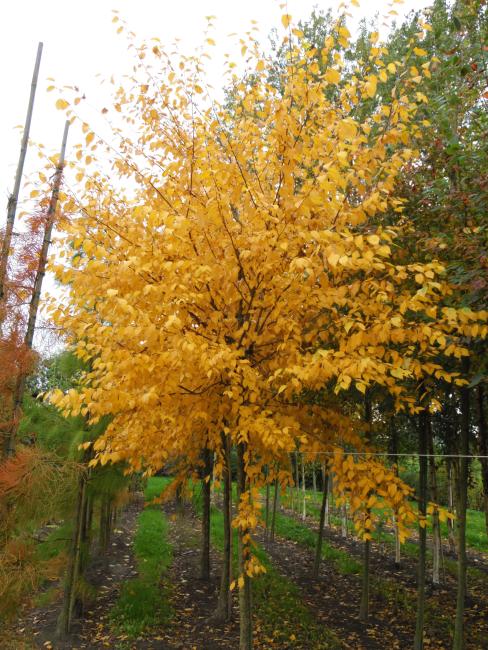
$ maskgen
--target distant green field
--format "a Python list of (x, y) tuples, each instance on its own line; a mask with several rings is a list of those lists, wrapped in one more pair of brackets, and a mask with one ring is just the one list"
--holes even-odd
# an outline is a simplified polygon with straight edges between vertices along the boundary
[[(488, 553), (488, 536), (486, 532), (485, 521), (485, 516), (483, 512), (471, 509), (467, 511), (467, 526), (466, 537), (468, 547), (481, 552)], [(392, 533), (387, 531), (384, 526), (388, 523), (385, 509), (379, 508), (373, 509), (379, 514), (383, 524), (380, 530), (376, 531), (374, 536), (377, 541), (394, 544), (394, 537)], [(320, 511), (320, 504), (321, 494), (314, 495), (313, 490), (306, 490), (306, 502), (307, 514), (312, 515), (318, 522)], [(329, 518), (332, 525), (338, 527), (341, 523), (340, 517), (333, 514)], [(447, 540), (448, 531), (446, 522), (441, 522), (441, 531), (443, 538)], [(289, 504), (289, 497), (284, 494), (284, 503)], [(428, 531), (431, 532), (431, 524), (429, 520)], [(413, 508), (417, 509), (417, 503), (412, 503)], [(300, 489), (300, 500), (302, 494)]]

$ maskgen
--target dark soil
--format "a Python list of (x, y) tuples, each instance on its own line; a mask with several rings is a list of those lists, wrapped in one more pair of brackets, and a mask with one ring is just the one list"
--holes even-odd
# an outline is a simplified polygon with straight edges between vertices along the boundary
[[(345, 646), (355, 648), (398, 648), (408, 650), (412, 647), (415, 627), (416, 603), (417, 565), (415, 558), (404, 556), (399, 567), (395, 565), (393, 556), (384, 545), (372, 543), (370, 560), (371, 574), (370, 620), (367, 625), (359, 624), (358, 617), (361, 589), (361, 580), (359, 576), (341, 575), (330, 561), (323, 560), (319, 580), (312, 580), (313, 552), (287, 540), (279, 539), (274, 546), (269, 546), (267, 550), (279, 569), (296, 582), (303, 590), (308, 606), (314, 607), (318, 617), (342, 638), (350, 631), (357, 637), (357, 645)], [(445, 570), (440, 586), (427, 585), (427, 609), (425, 627), (428, 648), (449, 649), (451, 645), (456, 599), (456, 577)], [(482, 557), (477, 554), (476, 571), (468, 574), (469, 593), (466, 605), (465, 621), (467, 640), (466, 650), (486, 650), (488, 646), (488, 585), (483, 570)], [(325, 530), (324, 538), (330, 545), (361, 561), (364, 543), (351, 537), (343, 538), (338, 530), (328, 526)], [(314, 529), (318, 529), (316, 521), (307, 517), (306, 524)], [(317, 606), (317, 594), (322, 594), (322, 598)]]
[(335, 570), (332, 564), (324, 561), (318, 579), (312, 578), (313, 553), (294, 542), (277, 537), (274, 543), (265, 544), (266, 550), (275, 567), (299, 587), (303, 595), (303, 600), (321, 623), (336, 634), (340, 638), (344, 648), (355, 650), (382, 650), (387, 647), (394, 649), (412, 648), (412, 640), (409, 630), (392, 623), (398, 623), (398, 612), (389, 611), (386, 620), (378, 615), (379, 608), (375, 598), (371, 599), (371, 607), (374, 613), (369, 624), (363, 624), (358, 619), (361, 590), (360, 579), (354, 575), (342, 575)]

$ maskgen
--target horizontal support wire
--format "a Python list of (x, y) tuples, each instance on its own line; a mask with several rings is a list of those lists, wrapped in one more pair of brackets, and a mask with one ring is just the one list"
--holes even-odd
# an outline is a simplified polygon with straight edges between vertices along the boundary
[[(399, 457), (423, 457), (427, 458), (431, 457), (452, 458), (467, 458), (472, 459), (479, 458), (488, 459), (488, 455), (481, 455), (445, 454), (437, 453), (429, 454), (407, 453), (372, 452), (362, 452), (341, 450), (346, 454), (358, 456), (370, 456), (394, 458)], [(294, 449), (292, 450), (284, 450), (288, 453), (302, 453), (314, 455), (320, 455), (333, 456), (338, 452), (332, 451), (318, 451), (314, 452), (305, 450), (302, 452), (299, 450)]]

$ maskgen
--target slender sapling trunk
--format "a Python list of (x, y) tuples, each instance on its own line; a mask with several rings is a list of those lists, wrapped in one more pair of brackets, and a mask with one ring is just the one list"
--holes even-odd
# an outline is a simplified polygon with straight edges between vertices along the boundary
[(320, 565), (322, 554), (322, 550), (324, 529), (326, 508), (328, 500), (328, 475), (326, 474), (324, 478), (323, 485), (322, 500), (321, 504), (319, 526), (317, 538), (316, 551), (312, 577), (317, 578), (319, 574)]
[[(469, 444), (470, 412), (470, 388), (464, 385), (460, 390), (461, 396), (461, 425), (460, 450), (458, 488), (457, 518), (458, 574), (456, 612), (453, 645), (453, 650), (463, 650), (465, 646), (464, 635), (464, 612), (467, 589), (466, 572), (467, 567), (466, 544), (466, 517), (468, 489), (468, 466)], [(465, 376), (469, 371), (469, 359), (463, 358), (463, 369)]]
[[(249, 532), (248, 528), (239, 528), (238, 533), (238, 550), (239, 572), (239, 607), (240, 633), (239, 650), (252, 650), (253, 645), (252, 634), (252, 604), (251, 579), (246, 571), (246, 564), (250, 557), (251, 550), (250, 545), (248, 540)], [(237, 443), (237, 482), (239, 501), (248, 489), (248, 482), (245, 464), (245, 456), (246, 448), (244, 443)]]
[(429, 434), (429, 413), (425, 410), (420, 414), (418, 447), (419, 457), (419, 487), (418, 502), (419, 524), (419, 540), (417, 608), (416, 627), (414, 642), (414, 650), (423, 650), (423, 637), (425, 606), (426, 557), (426, 532), (427, 488), (427, 475), (428, 467), (427, 458)]
[(212, 466), (212, 453), (210, 449), (205, 449), (203, 453), (204, 467), (204, 475), (201, 482), (202, 490), (202, 542), (201, 557), (200, 576), (202, 580), (210, 580), (210, 529), (211, 507), (211, 488)]

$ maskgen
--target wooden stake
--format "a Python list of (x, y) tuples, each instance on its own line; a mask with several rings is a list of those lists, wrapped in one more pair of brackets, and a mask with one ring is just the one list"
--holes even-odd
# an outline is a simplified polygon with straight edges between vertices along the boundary
[[(8, 200), (7, 213), (7, 221), (4, 236), (0, 261), (0, 305), (4, 302), (6, 293), (5, 289), (7, 276), (7, 267), (12, 237), (21, 182), (28, 143), (34, 103), (43, 46), (43, 42), (39, 42), (38, 47), (32, 80), (30, 95), (27, 113), (21, 145), (20, 154), (15, 179), (13, 191)], [(4, 320), (4, 316), (0, 315), (0, 322)]]

